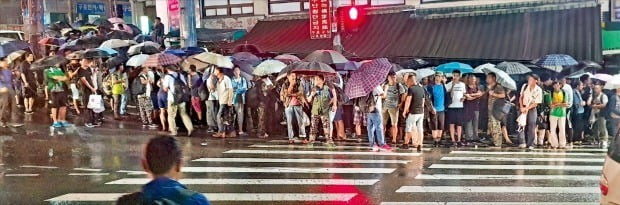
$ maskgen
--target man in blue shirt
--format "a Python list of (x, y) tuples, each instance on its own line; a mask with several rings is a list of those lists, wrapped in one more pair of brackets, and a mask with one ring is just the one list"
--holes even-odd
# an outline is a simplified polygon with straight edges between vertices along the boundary
[(189, 190), (177, 181), (181, 177), (182, 157), (182, 151), (175, 138), (168, 136), (160, 136), (151, 139), (144, 149), (144, 154), (141, 161), (143, 169), (154, 179), (142, 187), (142, 191), (124, 196), (119, 199), (117, 204), (163, 204), (161, 202), (172, 201), (177, 204), (188, 205), (209, 205), (210, 203), (203, 194)]
[(431, 101), (434, 105), (430, 111), (431, 115), (431, 121), (430, 125), (432, 132), (432, 137), (434, 141), (434, 146), (438, 148), (440, 140), (443, 134), (443, 130), (445, 126), (445, 101), (446, 89), (444, 83), (444, 77), (442, 72), (437, 72), (434, 77), (434, 83), (430, 84), (427, 89), (430, 96)]

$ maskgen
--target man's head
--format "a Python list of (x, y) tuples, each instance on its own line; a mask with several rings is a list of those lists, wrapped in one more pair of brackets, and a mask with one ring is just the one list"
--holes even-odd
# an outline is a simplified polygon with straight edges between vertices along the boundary
[(409, 87), (413, 86), (417, 84), (417, 77), (415, 73), (412, 73), (409, 77), (406, 82), (406, 85)]
[(162, 176), (166, 176), (175, 179), (180, 178), (182, 162), (182, 151), (175, 138), (168, 136), (159, 136), (149, 140), (149, 141), (144, 148), (144, 152), (142, 158), (142, 166), (145, 171), (150, 174), (153, 178)]
[(390, 84), (394, 84), (396, 81), (396, 74), (393, 72), (389, 72), (387, 78), (387, 79), (389, 83)]
[(218, 67), (215, 67), (213, 71), (214, 71), (213, 74), (219, 78), (223, 76), (224, 74), (222, 68)]
[(154, 22), (157, 23), (155, 24), (161, 23), (161, 18), (160, 17), (156, 17)]
[(93, 59), (88, 58), (84, 58), (80, 60), (80, 65), (82, 68), (86, 68), (90, 67), (93, 62)]
[(289, 71), (287, 75), (287, 78), (290, 83), (294, 83), (295, 82), (297, 78), (296, 74), (290, 71)]
[(444, 76), (443, 72), (438, 71), (438, 72), (435, 73), (434, 80), (435, 84), (441, 84), (443, 81)]
[(314, 81), (315, 85), (321, 87), (319, 86), (323, 86), (324, 82), (324, 77), (321, 75), (317, 75), (316, 77), (315, 75)]
[(528, 83), (528, 85), (533, 86), (537, 84), (540, 79), (541, 78), (537, 75), (532, 73), (533, 74), (529, 74), (527, 79)]
[(27, 53), (25, 56), (26, 61), (29, 62), (33, 62), (34, 60), (34, 54), (30, 53)]
[(241, 72), (240, 68), (238, 67), (240, 66), (235, 66), (233, 72), (235, 76), (235, 77), (239, 77)]
[(597, 93), (601, 93), (602, 91), (603, 86), (599, 84), (596, 84), (594, 87), (594, 91)]
[(168, 65), (164, 67), (166, 72), (177, 72), (178, 70), (178, 68), (174, 65)]
[(459, 82), (460, 81), (461, 73), (459, 70), (454, 70), (452, 73), (453, 77), (453, 81), (455, 82)]
[(491, 73), (488, 73), (486, 78), (487, 84), (491, 85), (495, 85), (497, 81), (496, 80), (497, 77), (495, 73), (493, 72), (489, 72)]

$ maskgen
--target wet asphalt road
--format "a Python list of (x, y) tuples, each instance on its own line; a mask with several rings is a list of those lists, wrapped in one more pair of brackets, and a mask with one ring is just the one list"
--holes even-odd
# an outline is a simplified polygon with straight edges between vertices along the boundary
[[(189, 188), (207, 194), (214, 204), (397, 204), (389, 202), (419, 202), (414, 204), (443, 204), (447, 202), (472, 202), (471, 204), (510, 202), (521, 205), (525, 202), (548, 202), (582, 204), (597, 204), (599, 195), (598, 180), (604, 157), (604, 150), (591, 148), (555, 151), (534, 150), (527, 152), (517, 149), (463, 148), (457, 149), (439, 148), (425, 149), (420, 155), (414, 151), (396, 150), (389, 152), (371, 152), (365, 148), (367, 144), (354, 141), (337, 143), (338, 147), (329, 149), (318, 143), (312, 148), (302, 145), (289, 146), (282, 137), (273, 137), (264, 140), (250, 137), (221, 140), (207, 137), (207, 132), (199, 131), (192, 138), (178, 137), (184, 151), (185, 172), (184, 179)], [(142, 146), (150, 137), (164, 133), (143, 129), (132, 121), (106, 123), (100, 128), (91, 129), (80, 127), (53, 130), (43, 121), (39, 123), (30, 123), (20, 128), (0, 128), (0, 204), (112, 204), (118, 193), (128, 193), (139, 190), (147, 176), (141, 173), (140, 158)], [(207, 138), (207, 146), (200, 145)]]

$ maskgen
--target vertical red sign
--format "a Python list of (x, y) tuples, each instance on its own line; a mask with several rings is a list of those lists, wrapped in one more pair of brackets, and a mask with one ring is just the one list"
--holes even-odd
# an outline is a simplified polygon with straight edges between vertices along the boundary
[(310, 20), (310, 39), (320, 39), (331, 38), (332, 11), (331, 9), (330, 0), (310, 0), (309, 18)]
[(179, 0), (168, 0), (168, 9), (169, 21), (170, 29), (172, 30), (176, 30), (180, 29), (180, 4)]

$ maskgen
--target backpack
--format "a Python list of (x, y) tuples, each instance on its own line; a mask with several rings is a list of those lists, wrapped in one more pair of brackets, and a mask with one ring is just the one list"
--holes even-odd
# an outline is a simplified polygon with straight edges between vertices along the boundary
[(146, 87), (144, 83), (143, 85), (141, 80), (145, 78), (143, 75), (139, 75), (138, 77), (133, 80), (131, 87), (131, 94), (135, 96), (136, 95), (142, 95), (146, 93)]
[(254, 103), (246, 103), (246, 107), (247, 106), (252, 109), (257, 109), (260, 103), (259, 104), (260, 100), (261, 90), (262, 83), (257, 83), (256, 86), (254, 86), (247, 91), (246, 94), (246, 102), (256, 102)]
[[(503, 99), (496, 99), (493, 104), (492, 111), (492, 117), (499, 121), (503, 121), (508, 115), (513, 107), (513, 104), (507, 100), (508, 96), (506, 93), (506, 97)], [(501, 85), (497, 85), (495, 86), (499, 86)]]
[(191, 92), (189, 86), (181, 80), (180, 75), (182, 75), (177, 73), (177, 77), (173, 76), (174, 75), (169, 74), (174, 80), (173, 104), (177, 105), (182, 103), (189, 102), (191, 97)]
[(118, 199), (116, 203), (118, 205), (143, 205), (147, 204), (152, 205), (179, 205), (186, 204), (194, 195), (201, 194), (197, 192), (185, 189), (179, 188), (179, 194), (173, 198), (163, 198), (155, 200), (149, 202), (145, 201), (144, 196), (142, 192), (136, 192), (129, 194), (123, 196)]
[(357, 103), (358, 107), (359, 107), (361, 112), (365, 113), (369, 113), (377, 111), (376, 110), (376, 103), (375, 96), (371, 93), (366, 96), (358, 98)]

